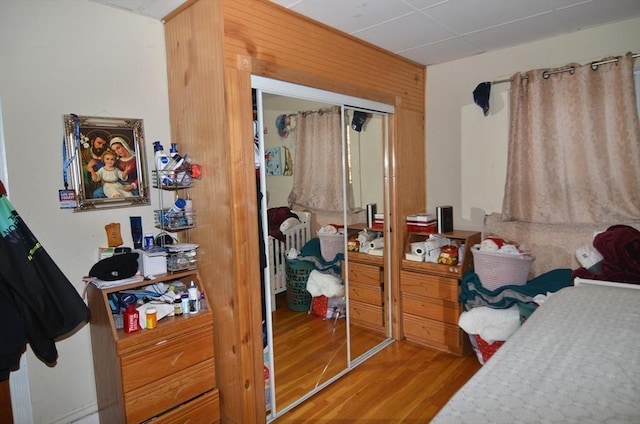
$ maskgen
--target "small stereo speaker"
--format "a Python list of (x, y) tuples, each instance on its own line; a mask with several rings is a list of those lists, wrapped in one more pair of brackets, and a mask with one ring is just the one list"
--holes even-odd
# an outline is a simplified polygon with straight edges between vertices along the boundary
[(452, 206), (449, 205), (445, 206), (440, 206), (436, 207), (437, 225), (437, 233), (447, 233), (453, 231), (453, 210)]
[(373, 203), (366, 205), (367, 223), (367, 227), (371, 228), (372, 227), (375, 220), (375, 215), (377, 212), (377, 204)]

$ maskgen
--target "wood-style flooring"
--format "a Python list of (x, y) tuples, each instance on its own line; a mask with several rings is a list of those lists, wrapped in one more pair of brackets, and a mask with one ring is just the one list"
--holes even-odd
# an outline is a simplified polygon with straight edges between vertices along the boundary
[(330, 423), (335, 424), (358, 423), (410, 423), (428, 423), (449, 399), (481, 366), (473, 354), (463, 357), (458, 357), (404, 341), (396, 341), (320, 392), (274, 421), (278, 424), (294, 423)]

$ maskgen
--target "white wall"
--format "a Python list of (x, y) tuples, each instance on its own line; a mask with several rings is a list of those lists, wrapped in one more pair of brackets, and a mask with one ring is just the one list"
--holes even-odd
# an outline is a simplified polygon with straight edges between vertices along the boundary
[[(509, 83), (493, 85), (491, 89), (490, 116), (484, 117), (480, 108), (474, 104), (472, 93), (478, 83), (508, 78), (516, 72), (549, 67), (558, 67), (572, 62), (582, 64), (598, 60), (604, 57), (623, 54), (629, 51), (640, 53), (640, 18), (584, 30), (537, 42), (428, 67), (427, 73), (426, 116), (427, 160), (427, 192), (428, 210), (435, 210), (435, 206), (450, 204), (454, 206), (454, 224), (457, 229), (482, 230), (484, 214), (501, 211), (506, 172), (509, 108)], [(640, 61), (636, 59), (636, 66), (640, 66)]]
[[(163, 25), (158, 21), (83, 0), (0, 0), (0, 91), (8, 176), (6, 182), (12, 203), (47, 251), (79, 291), (83, 290), (81, 278), (97, 260), (97, 248), (106, 244), (105, 223), (120, 222), (125, 245), (131, 246), (129, 216), (142, 215), (144, 232), (153, 232), (153, 206), (138, 207), (78, 213), (59, 209), (58, 190), (62, 188), (61, 149), (63, 128), (62, 115), (70, 113), (91, 116), (140, 118), (144, 120), (147, 154), (150, 159), (152, 141), (161, 139), (166, 147), (170, 140), (166, 64)], [(71, 337), (57, 343), (59, 358), (56, 367), (47, 367), (28, 350), (26, 355), (33, 410), (33, 423), (67, 423), (97, 410), (89, 329), (88, 324)], [(152, 192), (153, 203), (157, 205), (157, 194)]]

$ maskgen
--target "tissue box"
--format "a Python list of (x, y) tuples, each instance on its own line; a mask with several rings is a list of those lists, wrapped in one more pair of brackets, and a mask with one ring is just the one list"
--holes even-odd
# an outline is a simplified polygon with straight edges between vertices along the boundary
[(157, 252), (149, 252), (142, 250), (135, 250), (139, 255), (138, 260), (139, 270), (143, 276), (167, 274), (167, 258), (166, 260), (167, 253), (163, 251)]

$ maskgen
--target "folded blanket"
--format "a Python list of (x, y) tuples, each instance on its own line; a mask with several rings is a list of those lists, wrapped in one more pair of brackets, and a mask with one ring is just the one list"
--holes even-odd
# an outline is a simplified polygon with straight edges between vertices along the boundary
[(503, 286), (495, 290), (490, 290), (483, 287), (478, 277), (474, 272), (470, 272), (464, 275), (461, 284), (461, 293), (458, 298), (464, 306), (466, 310), (482, 306), (488, 306), (494, 308), (503, 309), (508, 308), (520, 302), (526, 303), (533, 302), (536, 295), (556, 292), (562, 288), (573, 285), (572, 269), (563, 269), (559, 268), (545, 273), (529, 281), (524, 285), (511, 285)]

